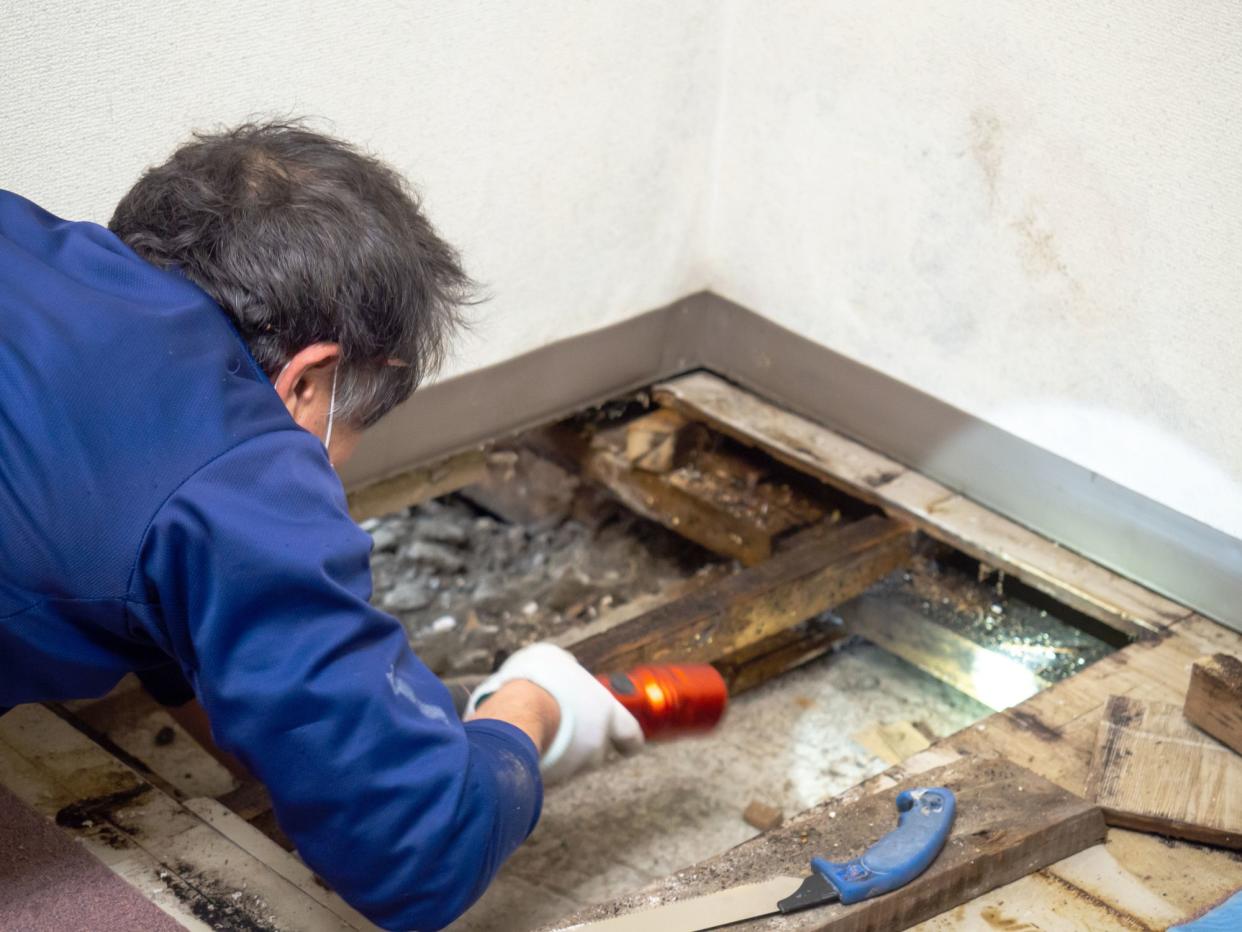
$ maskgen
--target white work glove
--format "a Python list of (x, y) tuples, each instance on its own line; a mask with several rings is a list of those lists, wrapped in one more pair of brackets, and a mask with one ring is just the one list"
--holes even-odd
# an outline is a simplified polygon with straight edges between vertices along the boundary
[(467, 714), (473, 714), (481, 700), (495, 693), (505, 684), (517, 680), (528, 680), (552, 694), (560, 709), (560, 724), (552, 743), (542, 757), (540, 767), (545, 783), (556, 783), (581, 770), (596, 766), (603, 760), (610, 745), (625, 754), (636, 752), (645, 743), (640, 724), (626, 708), (567, 651), (549, 643), (535, 643), (516, 652), (490, 677), (472, 693), (467, 708)]

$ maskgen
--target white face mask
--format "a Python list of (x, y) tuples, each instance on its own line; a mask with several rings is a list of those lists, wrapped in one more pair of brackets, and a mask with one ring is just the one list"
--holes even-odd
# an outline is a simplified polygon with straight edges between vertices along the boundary
[[(339, 365), (334, 367), (331, 390), (329, 411), (325, 435), (322, 441), (326, 451), (329, 449), (333, 429), (335, 406), (335, 400), (337, 385), (337, 379), (339, 371)], [(274, 381), (278, 382), (290, 363), (286, 363), (278, 373)]]

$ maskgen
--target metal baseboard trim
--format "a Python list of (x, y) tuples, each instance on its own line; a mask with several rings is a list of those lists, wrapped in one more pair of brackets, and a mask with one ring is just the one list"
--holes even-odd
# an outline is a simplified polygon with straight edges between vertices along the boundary
[(1242, 541), (1160, 504), (896, 380), (800, 336), (726, 299), (705, 291), (621, 323), (556, 343), (509, 361), (434, 385), (420, 392), (377, 427), (345, 477), (350, 486), (362, 485), (438, 457), (549, 421), (589, 405), (685, 371), (705, 367), (762, 396), (867, 445), (1079, 553), (1235, 629), (1242, 630)]

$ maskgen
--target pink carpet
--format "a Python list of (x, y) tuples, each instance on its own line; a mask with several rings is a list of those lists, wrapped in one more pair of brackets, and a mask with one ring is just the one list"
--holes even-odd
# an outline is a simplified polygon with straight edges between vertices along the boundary
[(64, 831), (17, 799), (8, 789), (0, 785), (0, 930), (7, 932), (153, 932), (184, 932), (184, 927), (145, 899), (138, 891), (116, 875)]

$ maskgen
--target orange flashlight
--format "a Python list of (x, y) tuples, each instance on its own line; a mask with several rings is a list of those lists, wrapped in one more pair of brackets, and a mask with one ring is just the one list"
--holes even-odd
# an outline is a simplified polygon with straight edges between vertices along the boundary
[(706, 664), (682, 665), (640, 665), (626, 672), (598, 675), (598, 679), (639, 722), (646, 738), (656, 740), (671, 738), (709, 731), (718, 725), (727, 708), (728, 692), (724, 679), (714, 667)]

